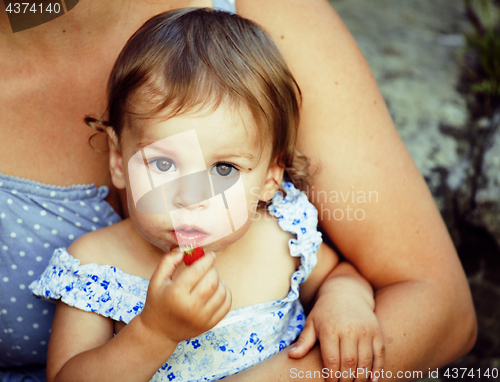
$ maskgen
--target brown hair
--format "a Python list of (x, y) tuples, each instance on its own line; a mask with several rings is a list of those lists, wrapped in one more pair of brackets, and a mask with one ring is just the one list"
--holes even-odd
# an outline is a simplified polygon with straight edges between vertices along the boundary
[(104, 121), (89, 117), (85, 119), (88, 124), (98, 129), (95, 124), (112, 126), (118, 136), (132, 124), (133, 118), (152, 118), (161, 114), (167, 118), (207, 106), (215, 108), (224, 101), (249, 108), (258, 127), (261, 141), (270, 140), (272, 144), (271, 161), (285, 169), (289, 179), (301, 190), (308, 186), (308, 159), (295, 150), (301, 94), (300, 90), (278, 49), (270, 37), (254, 22), (235, 15), (206, 8), (174, 10), (160, 14), (150, 19), (129, 39), (115, 63), (108, 82), (108, 103), (109, 121)]

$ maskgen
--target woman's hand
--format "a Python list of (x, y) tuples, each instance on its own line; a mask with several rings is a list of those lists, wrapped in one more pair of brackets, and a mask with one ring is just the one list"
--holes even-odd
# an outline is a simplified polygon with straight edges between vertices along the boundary
[(212, 252), (208, 252), (204, 257), (197, 261), (191, 266), (176, 272), (176, 268), (182, 261), (183, 253), (171, 253), (164, 255), (151, 278), (143, 311), (138, 315), (144, 327), (150, 331), (175, 344), (183, 340), (195, 337), (215, 326), (229, 311), (231, 304), (231, 291), (219, 277), (218, 273), (214, 266), (215, 256)]
[[(305, 327), (296, 344), (288, 354), (291, 358), (298, 359), (304, 357), (319, 339), (324, 366), (327, 367), (330, 380), (365, 382), (369, 379), (376, 382), (384, 365), (385, 359), (384, 347), (381, 329), (374, 311), (375, 303), (370, 285), (359, 276), (355, 270), (349, 263), (342, 263), (333, 270), (328, 278), (320, 288), (316, 302), (307, 319)], [(359, 369), (364, 370), (353, 378), (354, 373)]]

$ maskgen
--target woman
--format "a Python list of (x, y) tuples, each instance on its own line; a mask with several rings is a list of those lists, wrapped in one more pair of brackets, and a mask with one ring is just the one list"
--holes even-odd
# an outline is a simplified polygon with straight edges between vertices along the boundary
[[(324, 231), (348, 260), (355, 265), (376, 290), (376, 313), (382, 327), (386, 348), (386, 371), (425, 370), (445, 364), (467, 352), (474, 344), (476, 328), (474, 311), (466, 279), (452, 243), (425, 183), (396, 131), (371, 73), (354, 40), (326, 0), (236, 0), (237, 13), (258, 22), (273, 35), (302, 90), (303, 102), (298, 150), (312, 159), (313, 167), (321, 164), (309, 196), (322, 216)], [(50, 185), (66, 187), (94, 183), (98, 188), (51, 188), (5, 176), (1, 179), (0, 210), (6, 211), (0, 222), (0, 237), (2, 244), (2, 318), (0, 365), (11, 378), (21, 375), (12, 367), (43, 363), (52, 308), (43, 301), (33, 301), (21, 278), (33, 279), (46, 265), (54, 247), (67, 245), (84, 232), (119, 220), (109, 206), (120, 212), (120, 195), (112, 189), (107, 168), (107, 155), (95, 152), (86, 144), (91, 132), (82, 121), (84, 114), (101, 115), (105, 112), (105, 83), (114, 60), (128, 37), (153, 15), (173, 8), (213, 6), (212, 0), (128, 1), (81, 0), (77, 6), (65, 15), (35, 28), (12, 34), (5, 11), (0, 12), (0, 49), (4, 58), (0, 63), (1, 99), (0, 173)], [(290, 359), (285, 351), (258, 366), (230, 378), (246, 380), (290, 379), (290, 369), (309, 370), (327, 368), (345, 370), (372, 363), (348, 349), (341, 349), (324, 341), (300, 361)], [(306, 327), (294, 355), (299, 358), (315, 340), (315, 332), (335, 331), (334, 319), (328, 315), (328, 306), (334, 299), (324, 290), (311, 313), (316, 327)], [(361, 205), (364, 214), (347, 211), (356, 203), (332, 195), (353, 190), (366, 192), (367, 202)], [(54, 223), (38, 222), (43, 218), (53, 218)], [(369, 191), (379, 198), (368, 201)]]

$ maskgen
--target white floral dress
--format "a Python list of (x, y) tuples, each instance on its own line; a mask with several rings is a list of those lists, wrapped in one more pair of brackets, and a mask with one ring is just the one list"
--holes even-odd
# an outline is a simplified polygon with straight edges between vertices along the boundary
[[(304, 326), (306, 317), (299, 299), (299, 285), (304, 282), (316, 264), (316, 253), (322, 240), (321, 235), (317, 230), (317, 211), (304, 193), (299, 191), (289, 182), (282, 182), (286, 197), (279, 191), (274, 196), (268, 211), (274, 216), (283, 230), (295, 234), (296, 238), (289, 240), (290, 255), (301, 258), (301, 263), (297, 271), (292, 274), (290, 291), (284, 299), (249, 306), (230, 311), (213, 329), (194, 338), (180, 342), (172, 355), (154, 375), (150, 381), (214, 381), (246, 369), (273, 355), (290, 344), (297, 338)], [(148, 287), (148, 280), (125, 273), (114, 267), (91, 264), (82, 265), (64, 249), (58, 249), (54, 253), (49, 265), (41, 276), (29, 286), (32, 292), (37, 296), (48, 299), (60, 299), (68, 305), (128, 323), (143, 309)]]

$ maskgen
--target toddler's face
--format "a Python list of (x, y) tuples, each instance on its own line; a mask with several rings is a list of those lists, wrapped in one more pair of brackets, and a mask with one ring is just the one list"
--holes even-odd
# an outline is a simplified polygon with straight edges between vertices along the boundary
[[(173, 244), (182, 245), (193, 243), (212, 251), (224, 248), (241, 238), (249, 228), (258, 200), (270, 199), (276, 190), (273, 179), (283, 172), (274, 165), (269, 167), (270, 149), (266, 148), (259, 159), (260, 147), (257, 130), (251, 114), (245, 110), (234, 110), (223, 104), (213, 112), (202, 111), (198, 113), (180, 115), (161, 122), (145, 121), (136, 121), (133, 128), (124, 132), (121, 141), (121, 168), (126, 186), (130, 216), (135, 227), (144, 238), (166, 253)], [(111, 163), (113, 174), (113, 159)]]

